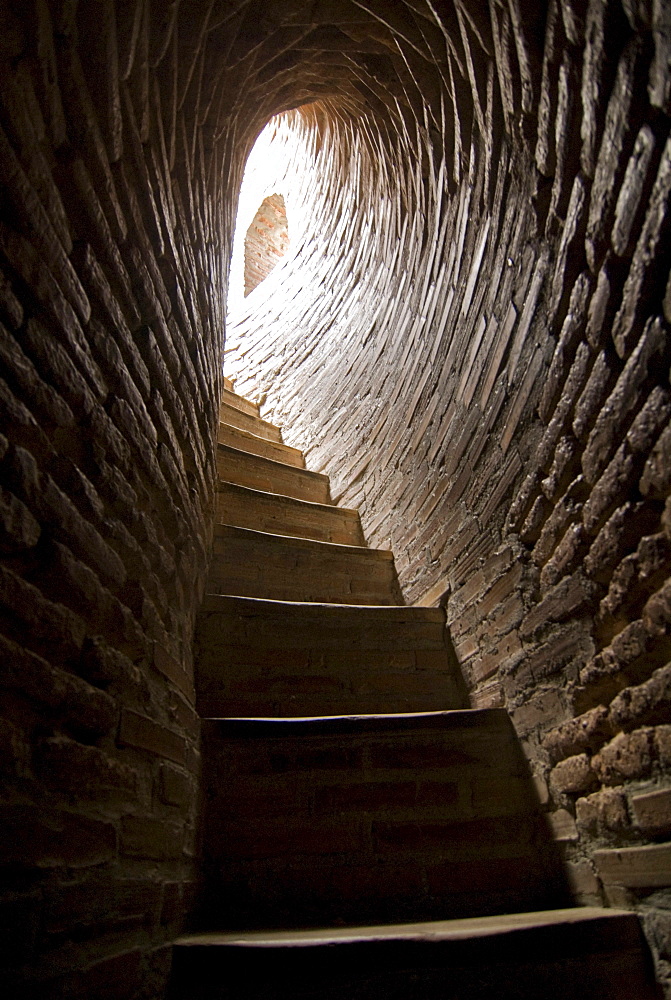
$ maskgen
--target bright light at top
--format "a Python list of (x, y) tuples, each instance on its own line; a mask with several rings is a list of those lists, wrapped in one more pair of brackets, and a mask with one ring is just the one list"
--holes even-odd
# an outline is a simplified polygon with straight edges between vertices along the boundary
[(263, 200), (271, 194), (283, 195), (286, 206), (290, 238), (289, 250), (274, 270), (250, 295), (257, 296), (277, 291), (282, 281), (282, 273), (295, 257), (304, 242), (305, 222), (304, 200), (301, 181), (297, 167), (305, 159), (305, 151), (298, 148), (296, 130), (289, 127), (287, 114), (272, 118), (258, 137), (247, 161), (241, 188), (235, 229), (229, 286), (228, 313), (233, 317), (244, 303), (244, 246), (245, 236)]

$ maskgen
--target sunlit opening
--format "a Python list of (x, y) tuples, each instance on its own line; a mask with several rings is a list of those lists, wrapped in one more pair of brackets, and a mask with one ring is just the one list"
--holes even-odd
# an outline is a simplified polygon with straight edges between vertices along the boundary
[(246, 296), (265, 280), (289, 249), (289, 233), (285, 201), (281, 194), (274, 193), (263, 200), (245, 236), (245, 264), (244, 283)]
[[(281, 115), (272, 119), (260, 134), (248, 158), (241, 188), (235, 229), (229, 286), (228, 308), (229, 316), (234, 316), (250, 293), (254, 297), (276, 293), (281, 288), (283, 273), (295, 258), (304, 242), (305, 225), (301, 178), (297, 166), (304, 158), (304, 149), (300, 149), (295, 129), (290, 126), (290, 115)], [(250, 233), (256, 226), (259, 239), (256, 247)], [(255, 272), (252, 256), (255, 252), (260, 266)], [(282, 213), (286, 221), (285, 232), (281, 226)], [(269, 239), (263, 240), (264, 229)], [(270, 205), (271, 212), (263, 212)], [(264, 216), (259, 225), (259, 215)]]

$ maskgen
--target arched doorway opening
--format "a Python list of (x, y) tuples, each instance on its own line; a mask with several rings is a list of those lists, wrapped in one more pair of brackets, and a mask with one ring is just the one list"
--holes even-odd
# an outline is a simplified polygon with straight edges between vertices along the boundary
[(284, 198), (281, 194), (273, 193), (263, 199), (245, 235), (244, 248), (244, 296), (248, 296), (275, 268), (289, 248), (289, 235), (286, 206)]

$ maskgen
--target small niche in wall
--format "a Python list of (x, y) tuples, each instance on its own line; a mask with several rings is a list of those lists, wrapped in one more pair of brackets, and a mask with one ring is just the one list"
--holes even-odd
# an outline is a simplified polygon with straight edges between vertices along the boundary
[(244, 249), (244, 291), (245, 297), (266, 278), (286, 253), (289, 246), (289, 237), (285, 201), (281, 194), (273, 193), (263, 200), (245, 236)]

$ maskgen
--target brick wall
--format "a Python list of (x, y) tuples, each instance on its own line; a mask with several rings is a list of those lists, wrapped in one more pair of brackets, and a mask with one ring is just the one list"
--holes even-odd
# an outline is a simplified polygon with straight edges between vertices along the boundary
[(169, 952), (160, 946), (178, 931), (195, 884), (195, 800), (199, 767), (198, 724), (193, 705), (192, 630), (210, 545), (210, 507), (225, 283), (221, 255), (228, 220), (216, 178), (224, 150), (203, 151), (200, 128), (183, 106), (191, 87), (176, 62), (173, 22), (150, 17), (147, 3), (126, 5), (118, 21), (111, 2), (71, 4), (37, 2), (1, 5), (0, 216), (0, 697), (2, 887), (0, 895), (2, 985), (15, 997), (150, 996), (164, 976)]
[(245, 295), (249, 294), (275, 268), (279, 261), (287, 252), (289, 241), (286, 208), (282, 195), (272, 194), (263, 200), (247, 231), (244, 244), (245, 264)]
[(312, 202), (313, 240), (283, 279), (286, 297), (269, 296), (235, 316), (228, 343), (238, 390), (265, 399), (264, 415), (287, 427), (286, 440), (307, 450), (309, 468), (330, 473), (336, 498), (359, 509), (369, 543), (393, 548), (407, 601), (444, 604), (473, 706), (506, 706), (524, 744), (580, 901), (636, 906), (645, 914), (662, 979), (669, 973), (668, 813), (669, 507), (669, 194), (670, 190), (668, 12), (666, 3), (562, 2), (538, 8), (537, 21), (518, 3), (456, 4), (446, 53), (436, 56), (437, 40), (424, 33), (423, 42), (441, 67), (444, 86), (417, 70), (400, 117), (389, 134), (375, 102), (356, 127), (335, 116), (315, 145), (313, 117), (295, 114), (290, 121), (311, 168), (296, 171), (302, 197)]

